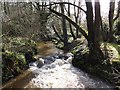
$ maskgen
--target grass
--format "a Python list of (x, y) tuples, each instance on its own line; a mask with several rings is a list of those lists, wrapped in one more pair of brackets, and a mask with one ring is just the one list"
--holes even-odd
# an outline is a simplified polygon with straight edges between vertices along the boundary
[(109, 44), (116, 48), (117, 52), (118, 51), (120, 57), (120, 45), (119, 45), (115, 43), (111, 43)]
[(115, 43), (108, 43), (115, 48), (118, 52), (118, 58), (114, 59), (113, 58), (113, 62), (120, 62), (120, 45), (119, 45)]

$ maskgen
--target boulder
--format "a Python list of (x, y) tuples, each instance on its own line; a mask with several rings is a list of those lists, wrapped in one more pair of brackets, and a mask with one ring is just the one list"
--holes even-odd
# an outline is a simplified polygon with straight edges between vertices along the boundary
[(41, 68), (44, 64), (45, 63), (44, 60), (45, 59), (39, 58), (40, 59), (36, 61), (37, 63), (37, 67)]
[(73, 57), (72, 56), (68, 57), (69, 58), (65, 61), (71, 63), (72, 63)]
[(51, 56), (48, 56), (44, 58), (44, 63), (46, 64), (50, 64), (54, 62), (55, 60), (55, 58)]

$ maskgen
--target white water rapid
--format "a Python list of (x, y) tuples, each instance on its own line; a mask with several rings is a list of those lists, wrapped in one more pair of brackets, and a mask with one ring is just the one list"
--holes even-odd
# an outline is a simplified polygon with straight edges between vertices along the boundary
[(73, 56), (72, 54), (68, 54), (64, 55), (60, 54), (62, 55), (58, 55), (48, 56), (44, 58), (40, 58), (39, 61), (35, 62), (30, 64), (30, 69), (29, 69), (35, 76), (35, 77), (31, 79), (31, 80), (27, 86), (24, 88), (84, 88), (82, 89), (89, 88), (110, 88), (111, 86), (99, 79), (86, 73), (81, 70), (77, 68), (73, 67), (71, 63)]

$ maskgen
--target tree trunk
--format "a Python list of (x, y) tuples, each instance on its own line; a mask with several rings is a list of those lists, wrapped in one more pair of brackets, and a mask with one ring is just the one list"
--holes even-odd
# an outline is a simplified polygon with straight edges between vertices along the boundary
[(6, 3), (5, 1), (4, 3), (4, 10), (5, 14), (7, 14)]
[(89, 60), (87, 60), (91, 63), (95, 63), (99, 61), (99, 60), (103, 58), (103, 54), (101, 50), (100, 49), (100, 42), (99, 44), (100, 40), (99, 38), (100, 34), (99, 31), (100, 33), (100, 26), (101, 22), (100, 24), (101, 19), (100, 16), (101, 18), (100, 13), (100, 6), (99, 1), (97, 2), (95, 2), (95, 21), (93, 21), (93, 11), (92, 2), (87, 2), (87, 0), (86, 0), (87, 14), (87, 18), (86, 16), (87, 21), (88, 33), (88, 40), (89, 54)]
[(93, 9), (91, 0), (90, 1), (89, 3), (87, 0), (86, 1), (86, 6), (87, 10), (86, 15), (87, 22), (88, 34), (88, 46), (91, 54), (94, 48), (93, 46), (94, 42), (94, 37), (95, 39), (94, 35), (95, 36), (93, 25), (94, 27), (93, 22)]
[(100, 48), (100, 32), (101, 20), (100, 9), (100, 5), (99, 0), (96, 1), (98, 2), (95, 2), (95, 20), (94, 24), (95, 36), (94, 46), (96, 46), (94, 48), (96, 55), (95, 55), (97, 59), (102, 59), (103, 58), (103, 54)]
[[(64, 17), (62, 17), (62, 26), (63, 32), (64, 44), (64, 48), (66, 51), (68, 44), (68, 38), (66, 25), (66, 21)], [(64, 14), (64, 5), (62, 4), (60, 4), (61, 9), (61, 13)]]
[[(72, 29), (72, 27), (71, 23), (69, 23), (70, 31), (73, 38), (75, 41), (76, 38)], [(68, 4), (68, 15), (70, 18), (70, 4)]]
[(108, 39), (109, 42), (113, 41), (113, 25), (114, 19), (113, 21), (114, 13), (115, 5), (115, 1), (111, 0), (110, 0), (109, 13), (109, 41)]

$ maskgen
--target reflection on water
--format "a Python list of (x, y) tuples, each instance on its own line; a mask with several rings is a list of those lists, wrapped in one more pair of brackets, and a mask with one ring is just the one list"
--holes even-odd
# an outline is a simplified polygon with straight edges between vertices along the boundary
[[(41, 42), (43, 43), (38, 43), (37, 46), (39, 49), (38, 53), (44, 58), (39, 58), (39, 60), (30, 64), (30, 68), (21, 75), (10, 81), (3, 86), (5, 87), (10, 88), (109, 88), (110, 86), (106, 84), (106, 83), (95, 77), (91, 76), (84, 72), (79, 69), (76, 68), (71, 65), (71, 63), (73, 56), (71, 53), (63, 54), (59, 53), (63, 51), (57, 49), (51, 42)], [(43, 66), (40, 66), (41, 68), (38, 67), (38, 64), (41, 63), (41, 59), (43, 63), (44, 64), (39, 64)]]

